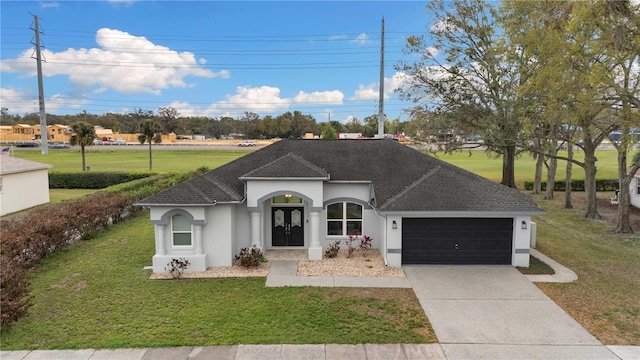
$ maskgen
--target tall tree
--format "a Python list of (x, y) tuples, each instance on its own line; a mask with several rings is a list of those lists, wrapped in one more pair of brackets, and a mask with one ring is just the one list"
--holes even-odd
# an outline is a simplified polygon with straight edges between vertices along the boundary
[(138, 130), (139, 135), (138, 140), (141, 144), (145, 144), (145, 142), (148, 142), (149, 152), (149, 170), (152, 170), (152, 142), (159, 143), (162, 141), (161, 133), (162, 127), (158, 123), (151, 119), (147, 119), (142, 121), (139, 125)]
[(121, 126), (121, 131), (124, 133), (137, 133), (138, 129), (141, 122), (146, 119), (153, 119), (154, 115), (153, 111), (144, 109), (138, 107), (132, 112), (126, 113), (123, 119)]
[(396, 66), (396, 70), (408, 73), (408, 84), (398, 90), (402, 98), (414, 102), (414, 114), (422, 114), (434, 111), (443, 115), (450, 127), (458, 131), (481, 135), (488, 149), (501, 155), (503, 159), (502, 184), (515, 188), (515, 157), (522, 141), (521, 102), (518, 90), (525, 74), (522, 70), (526, 65), (516, 49), (510, 45), (504, 31), (499, 30), (501, 13), (489, 2), (468, 0), (436, 0), (427, 5), (429, 16), (433, 21), (427, 37), (415, 35), (408, 37), (404, 53), (419, 60), (403, 61)]
[(160, 124), (164, 133), (175, 133), (179, 126), (179, 118), (180, 114), (175, 108), (171, 107), (159, 107), (157, 111), (157, 116), (158, 114)]
[(72, 132), (72, 136), (70, 138), (70, 144), (74, 146), (79, 145), (81, 150), (82, 166), (82, 171), (86, 171), (85, 152), (85, 147), (93, 145), (93, 141), (96, 136), (95, 131), (93, 126), (86, 122), (80, 121), (71, 125)]
[(245, 111), (241, 120), (242, 126), (242, 130), (244, 134), (245, 139), (250, 139), (254, 130), (256, 129), (259, 122), (259, 115), (255, 113), (251, 112)]

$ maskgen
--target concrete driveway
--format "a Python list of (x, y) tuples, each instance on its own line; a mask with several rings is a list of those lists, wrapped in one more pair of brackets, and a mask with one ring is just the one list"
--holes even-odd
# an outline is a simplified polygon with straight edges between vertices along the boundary
[(619, 359), (517, 270), (510, 266), (408, 266), (402, 267), (436, 333), (447, 359), (489, 358), (494, 359), (558, 359)]

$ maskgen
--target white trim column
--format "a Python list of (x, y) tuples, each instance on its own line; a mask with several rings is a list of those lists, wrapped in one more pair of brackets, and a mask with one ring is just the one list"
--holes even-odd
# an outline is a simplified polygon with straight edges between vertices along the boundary
[(164, 255), (166, 254), (165, 243), (165, 234), (164, 236), (166, 225), (162, 224), (158, 224), (156, 225), (155, 226), (155, 232), (156, 236), (155, 240), (156, 254), (159, 255)]
[(262, 249), (261, 234), (261, 212), (257, 211), (250, 212), (251, 218), (251, 245)]
[(202, 225), (193, 225), (194, 229), (194, 238), (195, 254), (198, 255), (202, 255), (203, 253), (202, 240)]
[(310, 238), (310, 244), (308, 250), (308, 260), (322, 260), (322, 247), (320, 243), (320, 211), (310, 211), (309, 218), (310, 216), (310, 226), (309, 230)]

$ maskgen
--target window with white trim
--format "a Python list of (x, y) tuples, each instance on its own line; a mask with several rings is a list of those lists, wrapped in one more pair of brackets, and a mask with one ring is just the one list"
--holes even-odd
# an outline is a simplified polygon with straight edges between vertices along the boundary
[(362, 234), (363, 212), (363, 206), (358, 204), (349, 202), (338, 202), (327, 206), (327, 235), (334, 236), (345, 236), (357, 234)]
[(181, 214), (176, 214), (171, 217), (172, 228), (172, 246), (192, 246), (192, 234), (191, 225), (187, 217)]

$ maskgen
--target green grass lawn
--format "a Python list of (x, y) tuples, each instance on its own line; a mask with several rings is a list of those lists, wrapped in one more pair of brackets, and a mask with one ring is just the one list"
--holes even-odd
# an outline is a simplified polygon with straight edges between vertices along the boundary
[[(191, 171), (203, 166), (212, 169), (245, 155), (254, 150), (174, 150), (158, 149), (153, 152), (153, 170), (158, 171)], [(92, 171), (148, 171), (148, 151), (142, 150), (93, 150), (89, 149), (86, 153), (86, 162)], [(438, 153), (435, 157), (495, 181), (501, 181), (502, 159), (488, 156), (484, 151), (467, 151), (450, 154)], [(38, 150), (21, 150), (16, 152), (14, 156), (53, 165), (51, 171), (68, 172), (81, 171), (81, 155), (79, 150), (60, 150), (50, 151), (48, 155), (42, 155)], [(617, 178), (617, 151), (598, 151), (598, 178)], [(524, 181), (533, 181), (535, 169), (535, 161), (528, 155), (522, 155), (516, 161), (515, 168), (516, 181), (519, 186), (523, 185)], [(566, 162), (561, 160), (558, 163), (558, 179), (563, 179)], [(584, 179), (584, 172), (581, 168), (574, 166), (573, 178), (578, 179)], [(581, 153), (577, 153), (576, 158), (580, 158)]]
[[(156, 150), (152, 152), (153, 166), (153, 171), (172, 171), (183, 172), (192, 171), (204, 166), (212, 169), (236, 159), (252, 151), (250, 150), (204, 150)], [(149, 167), (149, 152), (144, 150), (90, 150), (85, 151), (86, 165), (93, 171), (147, 171)], [(79, 150), (52, 150), (46, 155), (42, 155), (40, 151), (30, 150), (15, 151), (16, 157), (53, 165), (50, 171), (65, 172), (82, 172), (81, 154)]]
[(100, 190), (90, 189), (50, 189), (49, 191), (50, 199), (50, 203), (58, 203), (64, 200), (66, 200), (80, 197), (97, 192)]
[[(640, 345), (640, 236), (626, 234), (616, 235), (611, 232), (612, 224), (583, 218), (579, 207), (569, 210), (563, 208), (563, 196), (558, 196), (554, 201), (542, 200), (540, 196), (535, 196), (536, 201), (547, 211), (546, 215), (534, 217), (534, 221), (538, 224), (537, 237), (537, 248), (541, 252), (576, 272), (579, 278), (576, 282), (567, 284), (542, 283), (537, 285), (542, 290), (604, 344)], [(584, 193), (573, 193), (574, 199), (584, 197)]]
[(153, 230), (146, 212), (141, 216), (116, 226), (89, 241), (79, 243), (47, 259), (36, 269), (32, 282), (33, 307), (27, 316), (1, 332), (3, 349), (115, 348), (234, 344), (373, 343), (433, 343), (437, 340), (412, 289), (281, 288), (265, 288), (265, 278), (169, 280), (148, 280), (150, 272), (141, 269), (149, 264), (154, 253)]

